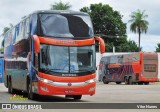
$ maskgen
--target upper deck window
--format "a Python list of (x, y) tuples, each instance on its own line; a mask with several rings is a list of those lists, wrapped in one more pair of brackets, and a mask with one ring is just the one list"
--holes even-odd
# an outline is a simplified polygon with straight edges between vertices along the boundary
[(89, 16), (85, 15), (79, 15), (63, 14), (40, 14), (41, 29), (41, 35), (51, 37), (72, 37), (70, 38), (77, 37), (93, 37), (93, 30), (91, 21)]

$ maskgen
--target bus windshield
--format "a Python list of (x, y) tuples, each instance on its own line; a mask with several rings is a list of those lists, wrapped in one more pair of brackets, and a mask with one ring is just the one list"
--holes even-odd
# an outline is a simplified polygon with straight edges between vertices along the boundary
[(59, 73), (78, 73), (91, 71), (95, 70), (95, 46), (93, 45), (89, 46), (77, 47), (73, 47), (59, 46), (47, 45), (43, 44), (41, 45), (40, 58), (40, 71), (45, 73), (54, 74), (54, 72)]
[(86, 15), (81, 15), (65, 14), (41, 14), (39, 15), (40, 19), (40, 23), (41, 27), (40, 35), (50, 37), (69, 37), (73, 38), (78, 37), (92, 37), (94, 36), (93, 31), (93, 29), (90, 17)]

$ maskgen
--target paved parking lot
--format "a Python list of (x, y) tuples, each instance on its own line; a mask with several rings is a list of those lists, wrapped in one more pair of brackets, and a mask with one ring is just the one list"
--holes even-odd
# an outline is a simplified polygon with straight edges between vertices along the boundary
[[(80, 101), (76, 101), (72, 99), (65, 99), (65, 97), (63, 96), (44, 97), (40, 97), (40, 99), (34, 101), (30, 100), (12, 100), (9, 98), (13, 96), (7, 92), (7, 90), (1, 82), (0, 87), (0, 103), (34, 103), (45, 102), (49, 102), (68, 103), (72, 103), (76, 102), (81, 103), (160, 103), (160, 84), (142, 85), (123, 85), (125, 84), (118, 85), (114, 84), (116, 83), (105, 84), (105, 86), (102, 82), (98, 82), (97, 85), (96, 94), (93, 96), (83, 96), (81, 100)], [(78, 110), (75, 112), (81, 111), (83, 110)], [(120, 112), (123, 110), (119, 110), (119, 112)], [(107, 111), (105, 110), (100, 110), (103, 111)], [(158, 110), (153, 110), (156, 111), (158, 112)], [(24, 95), (22, 94), (21, 94), (19, 95)], [(58, 110), (56, 111), (60, 111), (60, 110)], [(87, 111), (89, 112), (89, 110)], [(140, 111), (142, 111), (141, 109)]]

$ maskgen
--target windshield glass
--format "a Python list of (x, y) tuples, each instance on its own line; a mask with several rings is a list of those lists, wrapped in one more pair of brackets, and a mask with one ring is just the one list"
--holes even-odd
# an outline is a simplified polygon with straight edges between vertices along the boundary
[(75, 73), (86, 72), (90, 71), (95, 70), (95, 47), (94, 45), (90, 46), (76, 47), (56, 46), (50, 45), (41, 45), (40, 60), (40, 70), (45, 73), (57, 72), (60, 73)]
[(63, 14), (40, 14), (41, 30), (42, 30), (41, 33), (42, 35), (52, 37), (93, 37), (93, 30), (91, 20), (89, 16), (85, 15), (79, 15)]

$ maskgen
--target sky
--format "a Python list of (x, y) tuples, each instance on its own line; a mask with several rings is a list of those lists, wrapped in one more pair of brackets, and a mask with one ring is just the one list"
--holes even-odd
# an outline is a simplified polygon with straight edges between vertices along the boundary
[[(61, 0), (61, 1), (65, 3), (69, 2), (70, 5), (72, 5), (71, 10), (79, 11), (79, 9), (85, 6), (90, 6), (90, 4), (100, 3), (109, 5), (115, 10), (119, 11), (122, 16), (123, 14), (123, 18), (122, 18), (124, 23), (127, 23), (127, 33), (128, 39), (134, 40), (138, 45), (138, 34), (135, 34), (130, 31), (130, 23), (128, 23), (128, 19), (129, 21), (130, 19), (131, 12), (135, 11), (138, 9), (143, 10), (141, 11), (145, 10), (145, 12), (148, 16), (147, 20), (149, 23), (149, 28), (146, 34), (142, 34), (141, 39), (141, 46), (144, 48), (141, 50), (148, 52), (152, 52), (156, 50), (157, 43), (160, 43), (160, 12), (159, 14), (160, 8), (160, 0), (112, 0)], [(59, 2), (60, 0), (0, 0), (0, 34), (1, 36), (4, 27), (9, 27), (10, 22), (14, 25), (16, 25), (21, 19), (21, 18), (37, 10), (46, 10), (50, 9), (51, 5), (55, 3), (55, 2)], [(1, 37), (0, 40), (0, 44), (2, 40), (2, 38)]]

